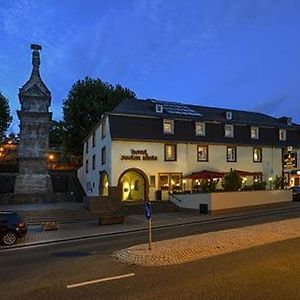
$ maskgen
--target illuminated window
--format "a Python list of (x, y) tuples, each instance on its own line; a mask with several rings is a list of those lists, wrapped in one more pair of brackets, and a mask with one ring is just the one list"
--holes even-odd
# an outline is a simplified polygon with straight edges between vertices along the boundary
[(174, 134), (174, 121), (172, 120), (164, 119), (163, 122), (163, 132), (166, 134)]
[(176, 161), (177, 158), (176, 155), (177, 157), (176, 144), (165, 144), (165, 161)]
[(198, 145), (197, 148), (197, 160), (200, 161), (208, 161), (208, 146), (204, 146)]
[(286, 130), (284, 129), (279, 129), (279, 140), (282, 141), (286, 141), (287, 136), (286, 135)]
[(163, 173), (159, 174), (159, 187), (162, 191), (163, 190), (177, 191), (182, 189), (182, 173)]
[(225, 137), (233, 137), (234, 135), (234, 129), (233, 125), (229, 124), (225, 124), (224, 131), (225, 129)]
[(195, 122), (195, 134), (198, 136), (205, 136), (205, 123), (203, 122)]
[(227, 147), (227, 162), (236, 162), (236, 147)]
[(262, 149), (260, 148), (253, 148), (253, 161), (256, 162), (262, 162)]
[(251, 139), (258, 139), (259, 137), (259, 128), (257, 127), (251, 127), (250, 131), (251, 135)]

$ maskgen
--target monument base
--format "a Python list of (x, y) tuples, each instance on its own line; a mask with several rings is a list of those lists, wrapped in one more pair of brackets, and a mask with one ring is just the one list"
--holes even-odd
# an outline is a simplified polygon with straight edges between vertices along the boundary
[(51, 193), (53, 192), (51, 176), (47, 174), (35, 174), (29, 175), (21, 174), (16, 176), (16, 178), (14, 190), (14, 194), (46, 194)]

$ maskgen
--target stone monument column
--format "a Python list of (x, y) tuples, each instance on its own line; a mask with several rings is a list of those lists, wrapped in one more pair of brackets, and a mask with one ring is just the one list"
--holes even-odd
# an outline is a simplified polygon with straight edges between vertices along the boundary
[(49, 132), (52, 116), (49, 110), (51, 99), (51, 94), (41, 78), (39, 69), (40, 67), (40, 55), (39, 51), (42, 49), (40, 45), (31, 44), (32, 54), (32, 72), (29, 79), (19, 90), (19, 98), (22, 109), (17, 111), (20, 122), (20, 142), (18, 150), (19, 173), (16, 178), (14, 194), (45, 194), (52, 193), (52, 183), (51, 178), (48, 172), (46, 155), (48, 150), (49, 142)]

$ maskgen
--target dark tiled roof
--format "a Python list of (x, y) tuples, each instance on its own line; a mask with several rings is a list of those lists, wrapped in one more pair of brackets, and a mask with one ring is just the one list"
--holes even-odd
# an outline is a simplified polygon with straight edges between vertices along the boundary
[[(199, 106), (187, 104), (149, 99), (145, 100), (131, 99), (124, 99), (113, 111), (112, 113), (142, 116), (151, 116), (161, 118), (183, 119), (201, 120), (219, 122), (226, 122), (236, 124), (241, 124), (267, 126), (284, 128), (285, 127), (289, 127), (283, 119), (269, 116), (261, 113), (222, 108), (218, 108), (205, 106)], [(162, 104), (163, 106), (171, 104), (184, 106), (200, 114), (199, 116), (189, 116), (169, 113), (165, 110), (161, 113), (156, 113), (155, 108), (156, 103)], [(226, 111), (232, 112), (232, 120), (226, 120)], [(299, 125), (293, 123), (293, 127), (300, 129)]]
[(171, 142), (184, 142), (207, 143), (228, 144), (232, 144), (277, 146), (282, 147), (290, 145), (300, 147), (300, 130), (287, 130), (287, 141), (279, 141), (278, 129), (274, 127), (260, 127), (259, 132), (259, 140), (250, 139), (250, 126), (246, 125), (234, 125), (234, 138), (224, 137), (224, 125), (219, 123), (206, 123), (206, 136), (199, 136), (195, 135), (195, 123), (191, 120), (178, 119), (174, 121), (174, 134), (163, 134), (163, 118), (142, 117), (123, 115), (110, 115), (110, 131), (112, 139), (133, 140), (158, 141)]

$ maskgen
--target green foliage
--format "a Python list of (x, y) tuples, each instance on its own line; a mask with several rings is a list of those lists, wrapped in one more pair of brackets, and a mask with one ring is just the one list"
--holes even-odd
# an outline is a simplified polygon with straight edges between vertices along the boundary
[(8, 100), (0, 91), (0, 142), (5, 136), (5, 134), (12, 120), (12, 118), (10, 115), (10, 110)]
[(216, 187), (218, 183), (218, 181), (208, 180), (202, 180), (200, 184), (200, 188), (201, 192), (205, 193), (209, 193), (214, 192), (216, 191)]
[(264, 181), (260, 182), (254, 182), (253, 185), (253, 190), (265, 190), (266, 188), (267, 183)]
[(51, 125), (51, 127), (49, 133), (49, 143), (50, 147), (60, 148), (62, 147), (66, 132), (64, 127), (64, 123), (62, 121), (58, 121), (52, 120)]
[(242, 182), (242, 180), (237, 173), (236, 170), (231, 169), (230, 172), (225, 175), (222, 180), (222, 183), (221, 183), (224, 190), (225, 191), (237, 191), (241, 188)]
[(241, 190), (245, 191), (258, 190), (265, 190), (266, 188), (266, 182), (264, 181), (262, 182), (254, 182), (253, 185), (248, 185), (244, 186)]
[(82, 80), (75, 82), (70, 90), (66, 99), (63, 104), (64, 123), (66, 132), (65, 139), (65, 146), (68, 153), (76, 155), (82, 155), (82, 142), (89, 132), (99, 121), (103, 113), (113, 110), (124, 98), (135, 98), (135, 93), (130, 90), (119, 85), (114, 85), (104, 82), (99, 79), (94, 79), (87, 77)]
[(284, 189), (285, 184), (285, 180), (283, 176), (280, 176), (276, 175), (276, 176), (273, 183), (274, 184), (274, 188), (277, 189)]

